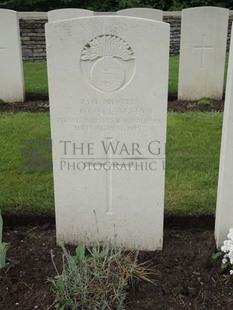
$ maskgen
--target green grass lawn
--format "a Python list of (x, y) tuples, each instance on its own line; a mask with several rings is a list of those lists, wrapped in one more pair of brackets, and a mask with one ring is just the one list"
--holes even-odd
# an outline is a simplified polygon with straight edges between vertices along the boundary
[[(165, 208), (166, 214), (181, 214), (185, 215), (194, 214), (214, 214), (215, 210), (220, 143), (222, 119), (222, 113), (168, 113), (168, 122), (167, 156), (166, 179), (166, 187)], [(0, 209), (2, 209), (4, 214), (32, 214), (36, 215), (45, 214), (54, 214), (53, 183), (52, 172), (28, 172), (21, 169), (21, 157), (22, 141), (27, 140), (44, 139), (46, 140), (50, 138), (50, 134), (49, 113), (43, 114), (18, 113), (14, 114), (6, 113), (0, 113), (0, 140), (1, 150), (0, 173)]]
[(52, 176), (51, 172), (36, 172), (32, 173), (24, 172), (21, 168), (21, 160), (22, 142), (31, 139), (47, 139), (50, 137), (49, 118), (49, 114), (32, 114), (28, 113), (10, 114), (1, 113), (0, 116), (0, 138), (1, 150), (0, 173), (0, 209), (2, 209), (4, 213), (24, 213), (22, 214), (32, 213), (39, 214), (53, 211), (53, 193)]
[(24, 63), (24, 73), (25, 87), (26, 93), (27, 95), (34, 94), (48, 94), (48, 85), (47, 70), (47, 66), (46, 62), (39, 62), (33, 63), (27, 62), (29, 63)]
[(168, 113), (167, 157), (166, 176), (166, 194), (165, 199), (166, 211), (171, 214), (183, 213), (192, 215), (197, 214), (214, 214), (215, 212), (217, 183), (218, 175), (222, 122), (222, 113), (211, 113)]
[[(37, 63), (25, 63), (24, 65), (25, 87), (27, 95), (36, 94), (48, 94), (48, 89), (47, 68), (45, 62), (39, 62)], [(178, 82), (179, 59), (179, 56), (171, 56), (169, 64), (169, 96), (173, 98), (177, 96)], [(227, 56), (226, 61), (226, 67), (227, 69), (228, 58)], [(226, 69), (225, 72), (225, 77), (224, 82), (226, 79)]]
[(178, 79), (179, 61), (179, 56), (172, 56), (174, 57), (170, 57), (169, 64), (169, 92), (168, 90), (169, 96), (176, 97), (177, 97), (178, 83)]

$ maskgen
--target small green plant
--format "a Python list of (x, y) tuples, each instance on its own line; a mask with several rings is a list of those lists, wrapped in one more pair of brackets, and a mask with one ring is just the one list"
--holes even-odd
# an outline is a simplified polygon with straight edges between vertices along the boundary
[(221, 257), (222, 262), (221, 265), (221, 269), (224, 270), (229, 267), (229, 263), (225, 263), (227, 262), (223, 261), (223, 257), (224, 253), (220, 251), (218, 252), (216, 252), (212, 254), (212, 259), (215, 260), (219, 259)]
[(219, 259), (217, 258), (222, 257), (222, 260), (221, 267), (224, 271), (225, 269), (229, 270), (230, 275), (233, 275), (233, 228), (230, 228), (229, 232), (227, 236), (228, 239), (224, 241), (223, 246), (221, 246), (221, 251), (212, 254), (212, 258), (215, 259)]
[(199, 100), (198, 99), (197, 104), (199, 106), (212, 106), (214, 104), (214, 100), (209, 98), (203, 98)]
[(4, 243), (2, 242), (3, 226), (3, 222), (1, 214), (1, 209), (0, 211), (0, 269), (5, 267), (6, 265), (6, 254), (9, 247), (9, 244), (8, 243)]
[(85, 310), (89, 309), (94, 310), (123, 310), (126, 298), (127, 288), (134, 278), (141, 279), (152, 282), (148, 277), (152, 272), (144, 265), (137, 263), (137, 253), (129, 252), (117, 248), (109, 243), (107, 243), (101, 247), (98, 245), (90, 248), (80, 244), (76, 249), (74, 257), (62, 245), (63, 253), (63, 272), (59, 274), (52, 254), (52, 259), (57, 275), (52, 281), (55, 290), (56, 298), (55, 303), (57, 309), (62, 310), (68, 309), (71, 310)]

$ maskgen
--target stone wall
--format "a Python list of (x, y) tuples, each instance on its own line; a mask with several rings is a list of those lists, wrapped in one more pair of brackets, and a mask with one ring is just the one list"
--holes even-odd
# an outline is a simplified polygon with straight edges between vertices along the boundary
[[(45, 33), (44, 26), (47, 21), (47, 13), (43, 12), (19, 12), (20, 28), (22, 44), (22, 52), (24, 61), (42, 61), (46, 60), (46, 56)], [(164, 12), (164, 22), (168, 22), (171, 26), (170, 47), (170, 55), (175, 55), (179, 54), (180, 37), (181, 19), (181, 12)], [(230, 34), (231, 24), (233, 20), (233, 11), (230, 11), (229, 25), (228, 32), (228, 47), (229, 49), (230, 38)]]
[(45, 32), (45, 25), (48, 21), (47, 17), (47, 13), (28, 12), (26, 13), (19, 13), (20, 31), (21, 37), (22, 49), (23, 61), (42, 61), (46, 60), (46, 55)]
[(180, 44), (180, 39), (181, 21), (181, 12), (164, 12), (163, 21), (169, 23), (170, 25), (170, 55), (175, 55), (179, 54)]

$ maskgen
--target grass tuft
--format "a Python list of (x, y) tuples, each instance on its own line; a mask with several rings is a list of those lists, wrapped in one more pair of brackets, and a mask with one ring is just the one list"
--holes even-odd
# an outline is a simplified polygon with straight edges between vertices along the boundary
[(203, 98), (199, 100), (198, 99), (197, 104), (199, 106), (213, 106), (214, 104), (214, 100), (210, 98)]
[(125, 309), (125, 305), (128, 286), (132, 283), (133, 279), (141, 279), (153, 283), (149, 278), (152, 272), (143, 265), (137, 264), (137, 252), (128, 252), (117, 248), (108, 241), (102, 246), (98, 245), (90, 248), (83, 245), (79, 245), (74, 256), (69, 253), (63, 245), (63, 270), (60, 275), (54, 262), (54, 258), (52, 257), (53, 263), (57, 273), (56, 277), (52, 281), (56, 296), (55, 304), (57, 309), (62, 310), (70, 309), (71, 310), (85, 309), (100, 310), (121, 310)]
[(1, 214), (1, 209), (0, 212), (0, 269), (5, 267), (6, 265), (6, 255), (8, 248), (9, 250), (9, 245), (8, 243), (4, 243), (2, 242), (3, 226), (3, 222)]

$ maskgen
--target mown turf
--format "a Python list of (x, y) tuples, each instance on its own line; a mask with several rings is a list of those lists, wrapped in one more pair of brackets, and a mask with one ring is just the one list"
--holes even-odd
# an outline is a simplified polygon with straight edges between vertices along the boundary
[[(166, 179), (166, 186), (165, 205), (166, 214), (186, 215), (211, 214), (215, 213), (218, 168), (220, 144), (222, 119), (222, 113), (168, 113), (168, 122), (167, 156)], [(15, 114), (3, 113), (0, 116), (0, 142), (1, 150), (0, 173), (0, 209), (2, 209), (4, 214), (54, 214), (53, 184), (52, 171), (34, 172), (27, 171), (21, 168), (22, 157), (21, 152), (26, 147), (21, 143), (26, 140), (46, 140), (50, 139), (50, 133), (49, 114), (41, 114), (19, 113)]]
[(166, 197), (165, 195), (166, 211), (169, 213), (183, 213), (192, 215), (203, 214), (214, 214), (215, 210), (218, 171), (222, 121), (222, 113), (186, 113), (182, 114), (174, 113), (169, 113), (168, 120), (167, 155), (166, 184)]
[(53, 191), (52, 176), (51, 172), (36, 172), (32, 173), (25, 171), (21, 168), (22, 162), (22, 152), (25, 148), (23, 143), (27, 140), (43, 139), (44, 140), (49, 139), (50, 135), (49, 120), (49, 114), (32, 114), (28, 113), (8, 114), (2, 113), (0, 116), (0, 140), (1, 150), (0, 173), (0, 207), (4, 213), (13, 214), (28, 214), (36, 214), (49, 213), (53, 212)]
[(27, 95), (36, 94), (40, 94), (45, 95), (43, 94), (48, 94), (48, 85), (47, 70), (47, 66), (46, 62), (36, 62), (32, 63), (28, 62), (29, 63), (24, 63), (24, 70), (25, 90)]
[(171, 56), (169, 62), (169, 91), (168, 89), (169, 97), (171, 97), (176, 98), (177, 96), (178, 83), (178, 79), (179, 61), (179, 56)]

